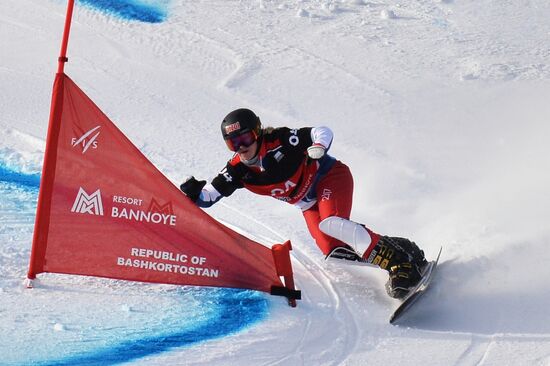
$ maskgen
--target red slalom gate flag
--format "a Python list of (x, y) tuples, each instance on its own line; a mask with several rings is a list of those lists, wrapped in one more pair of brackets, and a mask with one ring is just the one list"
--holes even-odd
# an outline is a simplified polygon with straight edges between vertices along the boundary
[(250, 240), (219, 223), (197, 207), (150, 162), (66, 74), (58, 73), (55, 79), (47, 143), (28, 278), (33, 279), (38, 273), (47, 272), (86, 275), (147, 282), (254, 289), (288, 297), (292, 307), (300, 294), (294, 288), (289, 252), (290, 242), (269, 248)]

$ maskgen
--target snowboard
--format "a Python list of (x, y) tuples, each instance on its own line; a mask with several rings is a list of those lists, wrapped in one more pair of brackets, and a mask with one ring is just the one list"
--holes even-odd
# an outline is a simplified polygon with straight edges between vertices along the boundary
[(397, 324), (399, 320), (403, 318), (406, 314), (408, 309), (410, 309), (427, 290), (434, 274), (442, 251), (442, 247), (441, 247), (438, 254), (436, 259), (429, 262), (423, 272), (422, 277), (420, 281), (416, 287), (404, 298), (402, 302), (394, 312), (391, 316), (389, 320), (390, 324)]

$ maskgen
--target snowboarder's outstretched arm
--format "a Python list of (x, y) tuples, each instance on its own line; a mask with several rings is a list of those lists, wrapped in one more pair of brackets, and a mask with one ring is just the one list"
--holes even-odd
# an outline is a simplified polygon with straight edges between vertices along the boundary
[(198, 180), (192, 176), (185, 180), (180, 186), (181, 191), (189, 198), (199, 207), (206, 208), (211, 206), (222, 198), (222, 196), (216, 189), (212, 184), (207, 184), (206, 180)]
[(192, 176), (186, 179), (180, 186), (181, 191), (188, 197), (198, 206), (202, 208), (206, 208), (210, 207), (220, 200), (221, 198), (230, 196), (235, 190), (243, 187), (236, 170), (228, 163), (226, 167), (209, 183), (204, 180), (198, 180)]

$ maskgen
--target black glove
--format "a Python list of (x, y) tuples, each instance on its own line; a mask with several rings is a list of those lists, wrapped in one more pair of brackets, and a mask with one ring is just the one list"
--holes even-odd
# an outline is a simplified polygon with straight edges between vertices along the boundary
[(195, 203), (199, 197), (203, 187), (206, 185), (206, 180), (202, 180), (198, 181), (193, 176), (186, 178), (185, 182), (180, 185), (180, 188), (183, 193)]

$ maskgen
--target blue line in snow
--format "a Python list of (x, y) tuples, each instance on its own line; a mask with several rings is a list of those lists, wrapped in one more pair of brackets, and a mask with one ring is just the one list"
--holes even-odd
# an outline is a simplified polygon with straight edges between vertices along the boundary
[(111, 347), (87, 354), (69, 357), (61, 360), (40, 362), (38, 366), (62, 366), (85, 365), (89, 366), (102, 365), (113, 365), (160, 353), (172, 349), (228, 335), (248, 327), (264, 318), (268, 311), (268, 301), (264, 295), (248, 290), (222, 289), (217, 297), (217, 316), (213, 319), (208, 319), (207, 323), (198, 325), (194, 328), (184, 329), (176, 333), (143, 338), (137, 341), (121, 342)]
[(119, 17), (124, 19), (133, 20), (150, 23), (159, 23), (164, 21), (167, 17), (166, 0), (157, 1), (153, 4), (138, 0), (77, 0), (82, 4)]
[(0, 182), (10, 183), (14, 183), (29, 188), (38, 188), (40, 183), (40, 174), (27, 174), (19, 172), (13, 170), (8, 168), (2, 164), (0, 164)]

